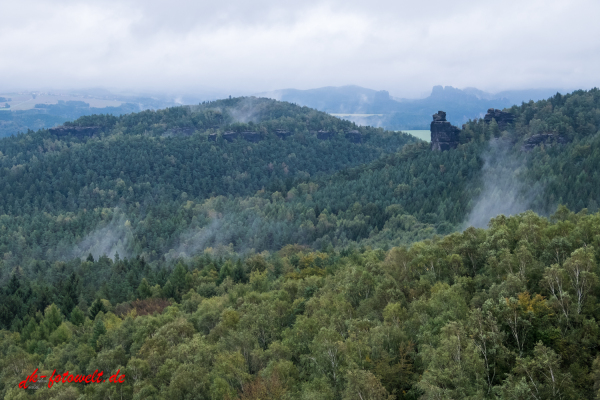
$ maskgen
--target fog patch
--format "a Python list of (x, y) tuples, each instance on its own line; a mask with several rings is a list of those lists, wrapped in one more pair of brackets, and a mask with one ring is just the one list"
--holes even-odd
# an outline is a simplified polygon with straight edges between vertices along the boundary
[(251, 122), (258, 123), (260, 119), (260, 108), (257, 104), (256, 99), (252, 97), (248, 97), (239, 102), (236, 107), (228, 108), (227, 111), (234, 121), (240, 123), (247, 123)]
[(219, 231), (223, 224), (222, 219), (218, 218), (213, 218), (209, 224), (201, 228), (191, 229), (180, 235), (177, 248), (170, 250), (166, 256), (166, 260), (172, 260), (178, 258), (188, 258), (205, 250), (212, 244), (214, 246), (218, 246), (218, 241)]
[(116, 215), (116, 213), (112, 220), (88, 234), (84, 239), (75, 246), (72, 253), (72, 257), (85, 258), (91, 253), (95, 260), (105, 255), (114, 260), (117, 253), (121, 259), (131, 257), (130, 245), (133, 243), (133, 236), (130, 222), (122, 215)]
[(537, 196), (543, 194), (543, 186), (538, 183), (531, 185), (525, 183), (522, 174), (526, 167), (523, 153), (510, 154), (511, 144), (505, 140), (499, 139), (490, 141), (489, 147), (482, 155), (484, 165), (482, 170), (483, 188), (475, 203), (465, 223), (465, 227), (473, 226), (479, 228), (485, 228), (491, 219), (499, 215), (511, 216), (530, 210)]
[(189, 258), (209, 250), (214, 255), (223, 255), (231, 253), (246, 254), (268, 250), (278, 250), (285, 245), (291, 243), (305, 243), (305, 235), (293, 221), (283, 220), (274, 220), (263, 217), (258, 210), (247, 209), (238, 211), (231, 211), (223, 213), (211, 213), (210, 217), (191, 227), (179, 236), (174, 246), (165, 256), (167, 260), (173, 260), (179, 258)]

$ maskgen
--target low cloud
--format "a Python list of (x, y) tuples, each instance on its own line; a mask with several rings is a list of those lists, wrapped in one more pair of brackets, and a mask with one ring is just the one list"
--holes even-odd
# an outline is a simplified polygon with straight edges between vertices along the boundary
[(95, 229), (76, 245), (72, 253), (72, 257), (86, 258), (91, 253), (95, 260), (105, 255), (114, 260), (117, 253), (121, 259), (131, 257), (130, 246), (133, 242), (133, 237), (130, 222), (122, 215), (115, 213), (115, 217), (108, 223)]
[(174, 246), (165, 257), (170, 260), (178, 258), (188, 258), (210, 249), (215, 254), (221, 254), (231, 252), (235, 252), (239, 254), (245, 254), (267, 250), (278, 250), (285, 245), (291, 243), (304, 243), (306, 239), (305, 235), (296, 222), (291, 220), (266, 218), (258, 209), (248, 208), (235, 211), (231, 210), (221, 213), (210, 212), (211, 216), (180, 235)]
[(536, 185), (531, 186), (525, 182), (522, 174), (525, 167), (524, 155), (520, 153), (510, 153), (511, 144), (505, 140), (499, 139), (490, 141), (489, 147), (482, 155), (484, 162), (482, 179), (484, 183), (483, 188), (476, 201), (465, 223), (466, 227), (470, 226), (485, 228), (491, 219), (499, 215), (515, 215), (531, 209), (536, 197), (543, 192), (543, 187)]

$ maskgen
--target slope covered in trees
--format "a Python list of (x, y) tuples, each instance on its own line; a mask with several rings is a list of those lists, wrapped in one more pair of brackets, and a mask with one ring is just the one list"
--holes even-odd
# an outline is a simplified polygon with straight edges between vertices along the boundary
[[(462, 232), (393, 249), (314, 252), (301, 246), (288, 246), (276, 253), (256, 255), (240, 260), (199, 257), (177, 264), (173, 271), (150, 272), (143, 260), (89, 260), (53, 263), (51, 276), (41, 272), (33, 280), (13, 278), (1, 294), (0, 313), (6, 324), (7, 308), (21, 308), (11, 325), (12, 331), (0, 330), (0, 389), (5, 398), (47, 398), (57, 394), (90, 398), (291, 399), (418, 399), (450, 398), (505, 399), (559, 399), (599, 398), (600, 376), (599, 284), (600, 214), (573, 213), (562, 206), (549, 220), (530, 212), (508, 218), (501, 216), (491, 221), (487, 230), (470, 228)], [(37, 368), (43, 373), (68, 370), (74, 374), (97, 370), (126, 373), (124, 384), (61, 384), (27, 393), (16, 386), (25, 373)]]
[[(457, 149), (433, 153), (426, 144), (406, 136), (351, 124), (304, 107), (267, 100), (235, 99), (118, 117), (86, 116), (58, 130), (33, 132), (0, 141), (0, 374), (0, 390), (9, 398), (27, 395), (15, 386), (28, 369), (125, 370), (128, 377), (125, 385), (64, 385), (64, 396), (76, 397), (83, 392), (89, 397), (250, 399), (263, 398), (397, 398), (594, 398), (600, 384), (598, 313), (600, 243), (599, 182), (600, 144), (600, 91), (593, 89), (512, 107), (516, 122), (505, 126), (478, 120), (465, 124)], [(507, 202), (552, 216), (549, 220), (530, 211), (514, 217), (493, 218), (487, 230), (461, 227), (486, 202)], [(47, 398), (54, 395), (44, 388), (29, 397)], [(230, 132), (256, 139), (232, 139)], [(348, 133), (358, 129), (360, 142)], [(508, 192), (500, 176), (511, 182)]]
[[(368, 162), (416, 140), (410, 136), (371, 128), (357, 128), (353, 124), (310, 109), (264, 99), (233, 99), (192, 107), (173, 108), (154, 112), (150, 111), (119, 117), (100, 115), (83, 117), (56, 130), (32, 132), (0, 141), (0, 215), (2, 229), (6, 232), (0, 240), (0, 253), (10, 268), (28, 259), (52, 259), (73, 257), (72, 248), (98, 226), (105, 227), (115, 221), (117, 232), (107, 236), (122, 236), (114, 241), (126, 242), (130, 231), (134, 239), (123, 251), (145, 254), (148, 259), (158, 259), (193, 220), (188, 201), (200, 202), (215, 196), (233, 197), (252, 195), (261, 190), (287, 192), (296, 183), (327, 173)], [(223, 132), (255, 132), (264, 139), (255, 143), (240, 138), (230, 141), (223, 139)], [(328, 140), (317, 139), (317, 130), (330, 132)], [(359, 140), (349, 140), (345, 135), (354, 130)], [(281, 139), (277, 132), (292, 135)], [(216, 141), (209, 140), (209, 134), (216, 134)]]
[[(461, 132), (461, 146), (448, 152), (432, 152), (424, 142), (407, 145), (411, 138), (370, 128), (356, 128), (353, 124), (304, 107), (262, 99), (230, 99), (196, 106), (133, 114), (118, 118), (109, 116), (83, 117), (70, 126), (96, 126), (101, 132), (91, 137), (38, 132), (2, 140), (0, 201), (1, 224), (5, 232), (0, 239), (0, 254), (4, 255), (5, 272), (18, 265), (28, 269), (35, 260), (67, 259), (74, 256), (113, 254), (118, 250), (122, 257), (142, 256), (149, 262), (193, 255), (211, 247), (222, 253), (275, 250), (293, 242), (321, 249), (361, 244), (383, 247), (404, 244), (460, 229), (490, 196), (492, 209), (509, 201), (520, 206), (506, 212), (520, 212), (530, 208), (547, 216), (561, 203), (578, 212), (585, 207), (594, 212), (598, 206), (600, 181), (599, 92), (595, 89), (512, 107), (515, 123), (500, 129), (495, 122), (470, 121)], [(242, 139), (224, 140), (223, 133), (236, 131), (261, 133), (263, 140), (255, 143)], [(346, 138), (347, 131), (359, 129), (363, 142), (357, 144)], [(320, 140), (314, 132), (319, 130), (335, 133), (329, 140)], [(294, 133), (282, 140), (275, 134), (279, 132)], [(509, 187), (494, 183), (503, 176)], [(484, 223), (493, 215), (482, 214)], [(108, 238), (97, 245), (99, 235)]]

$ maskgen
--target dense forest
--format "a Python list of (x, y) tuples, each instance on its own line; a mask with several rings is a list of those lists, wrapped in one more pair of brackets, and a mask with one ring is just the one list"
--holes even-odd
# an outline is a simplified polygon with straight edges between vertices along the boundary
[[(492, 220), (488, 230), (474, 228), (387, 251), (366, 249), (316, 252), (298, 245), (289, 245), (277, 252), (258, 254), (240, 260), (213, 258), (206, 254), (177, 264), (173, 270), (151, 270), (143, 259), (119, 260), (89, 258), (40, 266), (36, 277), (27, 280), (16, 271), (3, 291), (2, 318), (12, 310), (20, 310), (10, 330), (0, 331), (0, 387), (6, 399), (27, 398), (103, 398), (276, 399), (486, 399), (563, 399), (600, 398), (599, 307), (600, 214), (574, 213), (562, 206), (549, 220), (530, 212), (509, 218), (500, 216)], [(18, 388), (17, 383), (36, 368), (49, 375), (53, 369), (78, 373), (96, 370), (125, 373), (124, 384), (60, 384), (30, 392)]]
[[(473, 398), (539, 399), (600, 398), (600, 372), (598, 314), (600, 243), (600, 134), (600, 91), (596, 88), (511, 107), (515, 122), (506, 125), (474, 119), (462, 127), (458, 148), (440, 153), (409, 135), (356, 125), (304, 107), (266, 99), (240, 98), (119, 116), (101, 115), (82, 117), (57, 129), (34, 131), (0, 140), (0, 389), (7, 398), (78, 398), (82, 393), (91, 398), (306, 399)], [(125, 385), (69, 384), (33, 392), (17, 389), (18, 382), (34, 369), (127, 371)], [(488, 208), (517, 216), (488, 218)], [(488, 229), (468, 227), (483, 218)]]
[[(119, 118), (107, 115), (83, 117), (65, 126), (71, 129), (81, 126), (94, 126), (100, 131), (93, 135), (64, 133), (60, 130), (32, 132), (0, 140), (0, 153), (0, 251), (7, 266), (30, 264), (32, 259), (64, 259), (92, 252), (97, 258), (105, 253), (113, 256), (116, 248), (121, 250), (121, 255), (142, 255), (149, 261), (158, 259), (177, 243), (179, 236), (211, 221), (215, 212), (209, 202), (218, 204), (258, 193), (286, 193), (296, 185), (321, 175), (369, 162), (417, 140), (408, 135), (360, 127), (316, 111), (270, 100), (234, 99), (194, 107), (184, 107), (126, 115)], [(223, 139), (223, 132), (258, 132), (264, 140), (251, 142), (241, 139), (230, 141)], [(99, 233), (106, 239), (97, 250), (86, 245), (86, 236), (97, 227), (111, 232)], [(348, 140), (343, 132), (358, 131), (360, 142)], [(321, 141), (313, 131), (330, 131), (331, 138)], [(292, 135), (282, 139), (275, 135), (279, 130)], [(105, 243), (110, 237), (114, 237), (115, 247)], [(209, 134), (217, 134), (213, 141), (209, 140)]]
[[(586, 207), (593, 212), (598, 208), (600, 147), (598, 135), (599, 93), (594, 89), (512, 107), (516, 122), (502, 130), (494, 122), (470, 121), (461, 132), (461, 145), (453, 151), (431, 152), (427, 144), (402, 134), (357, 126), (308, 108), (264, 99), (242, 98), (121, 116), (87, 116), (67, 125), (73, 128), (95, 127), (95, 134), (63, 134), (57, 130), (32, 132), (0, 141), (0, 247), (6, 273), (19, 264), (27, 270), (37, 260), (66, 260), (71, 257), (120, 253), (121, 257), (143, 256), (150, 263), (167, 254), (170, 260), (212, 248), (224, 253), (275, 251), (292, 242), (317, 248), (343, 248), (353, 243), (378, 247), (405, 244), (461, 229), (489, 184), (501, 175), (519, 183), (513, 194), (523, 202), (518, 212), (530, 209), (547, 216), (561, 203), (577, 212)], [(560, 145), (549, 141), (523, 151), (524, 142), (540, 135), (561, 137)], [(256, 143), (242, 138), (226, 141), (225, 132), (250, 132), (261, 136)], [(357, 130), (362, 141), (349, 140), (346, 133)], [(329, 140), (318, 139), (318, 131), (330, 132)], [(483, 215), (483, 225), (492, 216)], [(500, 144), (506, 151), (495, 151)]]

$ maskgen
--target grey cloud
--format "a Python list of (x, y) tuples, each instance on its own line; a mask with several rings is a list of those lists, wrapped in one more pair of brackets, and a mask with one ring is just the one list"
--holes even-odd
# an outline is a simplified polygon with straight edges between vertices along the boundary
[(210, 89), (237, 95), (293, 87), (302, 89), (332, 85), (355, 84), (379, 90), (384, 89), (399, 97), (415, 97), (437, 84), (459, 87), (474, 86), (491, 92), (509, 89), (544, 87), (588, 88), (597, 85), (597, 71), (600, 64), (600, 27), (595, 20), (600, 13), (600, 3), (592, 0), (571, 1), (487, 2), (464, 0), (450, 3), (439, 1), (407, 2), (376, 0), (369, 2), (350, 0), (288, 2), (259, 0), (251, 2), (238, 0), (225, 2), (137, 0), (85, 2), (58, 0), (51, 3), (38, 0), (25, 0), (4, 5), (0, 18), (0, 89), (50, 87), (60, 88), (103, 87), (140, 90), (168, 90), (189, 93)]

